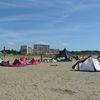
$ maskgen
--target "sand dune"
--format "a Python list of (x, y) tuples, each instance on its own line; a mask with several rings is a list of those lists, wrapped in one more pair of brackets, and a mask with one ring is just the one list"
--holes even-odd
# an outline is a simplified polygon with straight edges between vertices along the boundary
[(0, 100), (100, 100), (100, 87), (99, 89), (100, 83), (100, 73), (98, 72), (83, 72), (73, 71), (71, 67), (75, 62), (64, 62), (60, 63), (42, 63), (38, 65), (26, 66), (28, 67), (14, 68), (0, 67)]

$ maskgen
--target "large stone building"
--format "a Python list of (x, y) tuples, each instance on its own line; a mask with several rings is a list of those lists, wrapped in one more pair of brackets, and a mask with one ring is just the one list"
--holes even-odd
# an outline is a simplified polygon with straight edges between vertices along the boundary
[(34, 44), (33, 49), (32, 48), (27, 46), (28, 45), (21, 45), (20, 50), (21, 53), (24, 54), (45, 54), (49, 55), (58, 54), (59, 53), (59, 49), (51, 49), (49, 45), (45, 44)]
[(45, 44), (34, 44), (34, 48), (33, 46), (34, 50), (33, 48), (33, 53), (37, 53), (38, 54), (43, 53), (44, 54), (49, 52), (50, 46)]
[(20, 48), (20, 52), (23, 54), (32, 54), (33, 53), (33, 49), (32, 48), (27, 46), (28, 45), (22, 45)]

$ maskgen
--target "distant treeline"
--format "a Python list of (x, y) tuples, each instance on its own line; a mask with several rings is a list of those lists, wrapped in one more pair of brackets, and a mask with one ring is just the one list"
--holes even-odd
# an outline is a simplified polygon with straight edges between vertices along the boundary
[(100, 55), (100, 51), (93, 50), (95, 51), (90, 50), (87, 50), (83, 51), (71, 51), (69, 52), (73, 55)]
[(4, 52), (8, 54), (15, 54), (13, 55), (17, 54), (21, 54), (21, 52), (16, 50), (11, 49), (13, 50), (7, 49), (9, 50), (1, 50), (2, 53), (4, 53)]
[[(73, 55), (100, 55), (100, 51), (95, 50), (91, 51), (93, 50), (86, 50), (82, 51), (68, 51)], [(7, 50), (5, 50), (5, 52), (8, 54), (15, 54), (13, 55), (20, 54), (21, 56), (21, 52), (16, 50), (10, 49), (12, 50), (9, 49)], [(2, 53), (4, 53), (4, 51), (4, 50), (1, 50)]]

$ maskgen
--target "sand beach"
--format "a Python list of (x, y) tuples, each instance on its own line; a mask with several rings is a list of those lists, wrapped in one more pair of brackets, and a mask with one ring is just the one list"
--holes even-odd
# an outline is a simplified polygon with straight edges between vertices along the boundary
[(74, 61), (72, 62), (68, 62), (50, 63), (42, 63), (38, 65), (33, 65), (22, 67), (13, 67), (15, 68), (7, 67), (0, 67), (0, 100), (99, 100), (100, 98), (100, 87), (99, 89), (100, 83), (100, 73), (98, 72), (85, 72), (73, 71), (72, 69), (72, 65), (76, 62)]

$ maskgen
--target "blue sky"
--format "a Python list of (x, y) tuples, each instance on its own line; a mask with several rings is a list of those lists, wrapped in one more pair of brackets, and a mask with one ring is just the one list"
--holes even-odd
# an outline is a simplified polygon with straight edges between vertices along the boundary
[(50, 44), (51, 48), (57, 48), (61, 49), (66, 48), (69, 50), (100, 50), (100, 45), (99, 47), (100, 39), (100, 0), (0, 0), (0, 49), (2, 49), (4, 45), (8, 50), (8, 48), (15, 49), (19, 49), (21, 45), (26, 44), (32, 47), (33, 47), (33, 44), (38, 43), (45, 43)]

